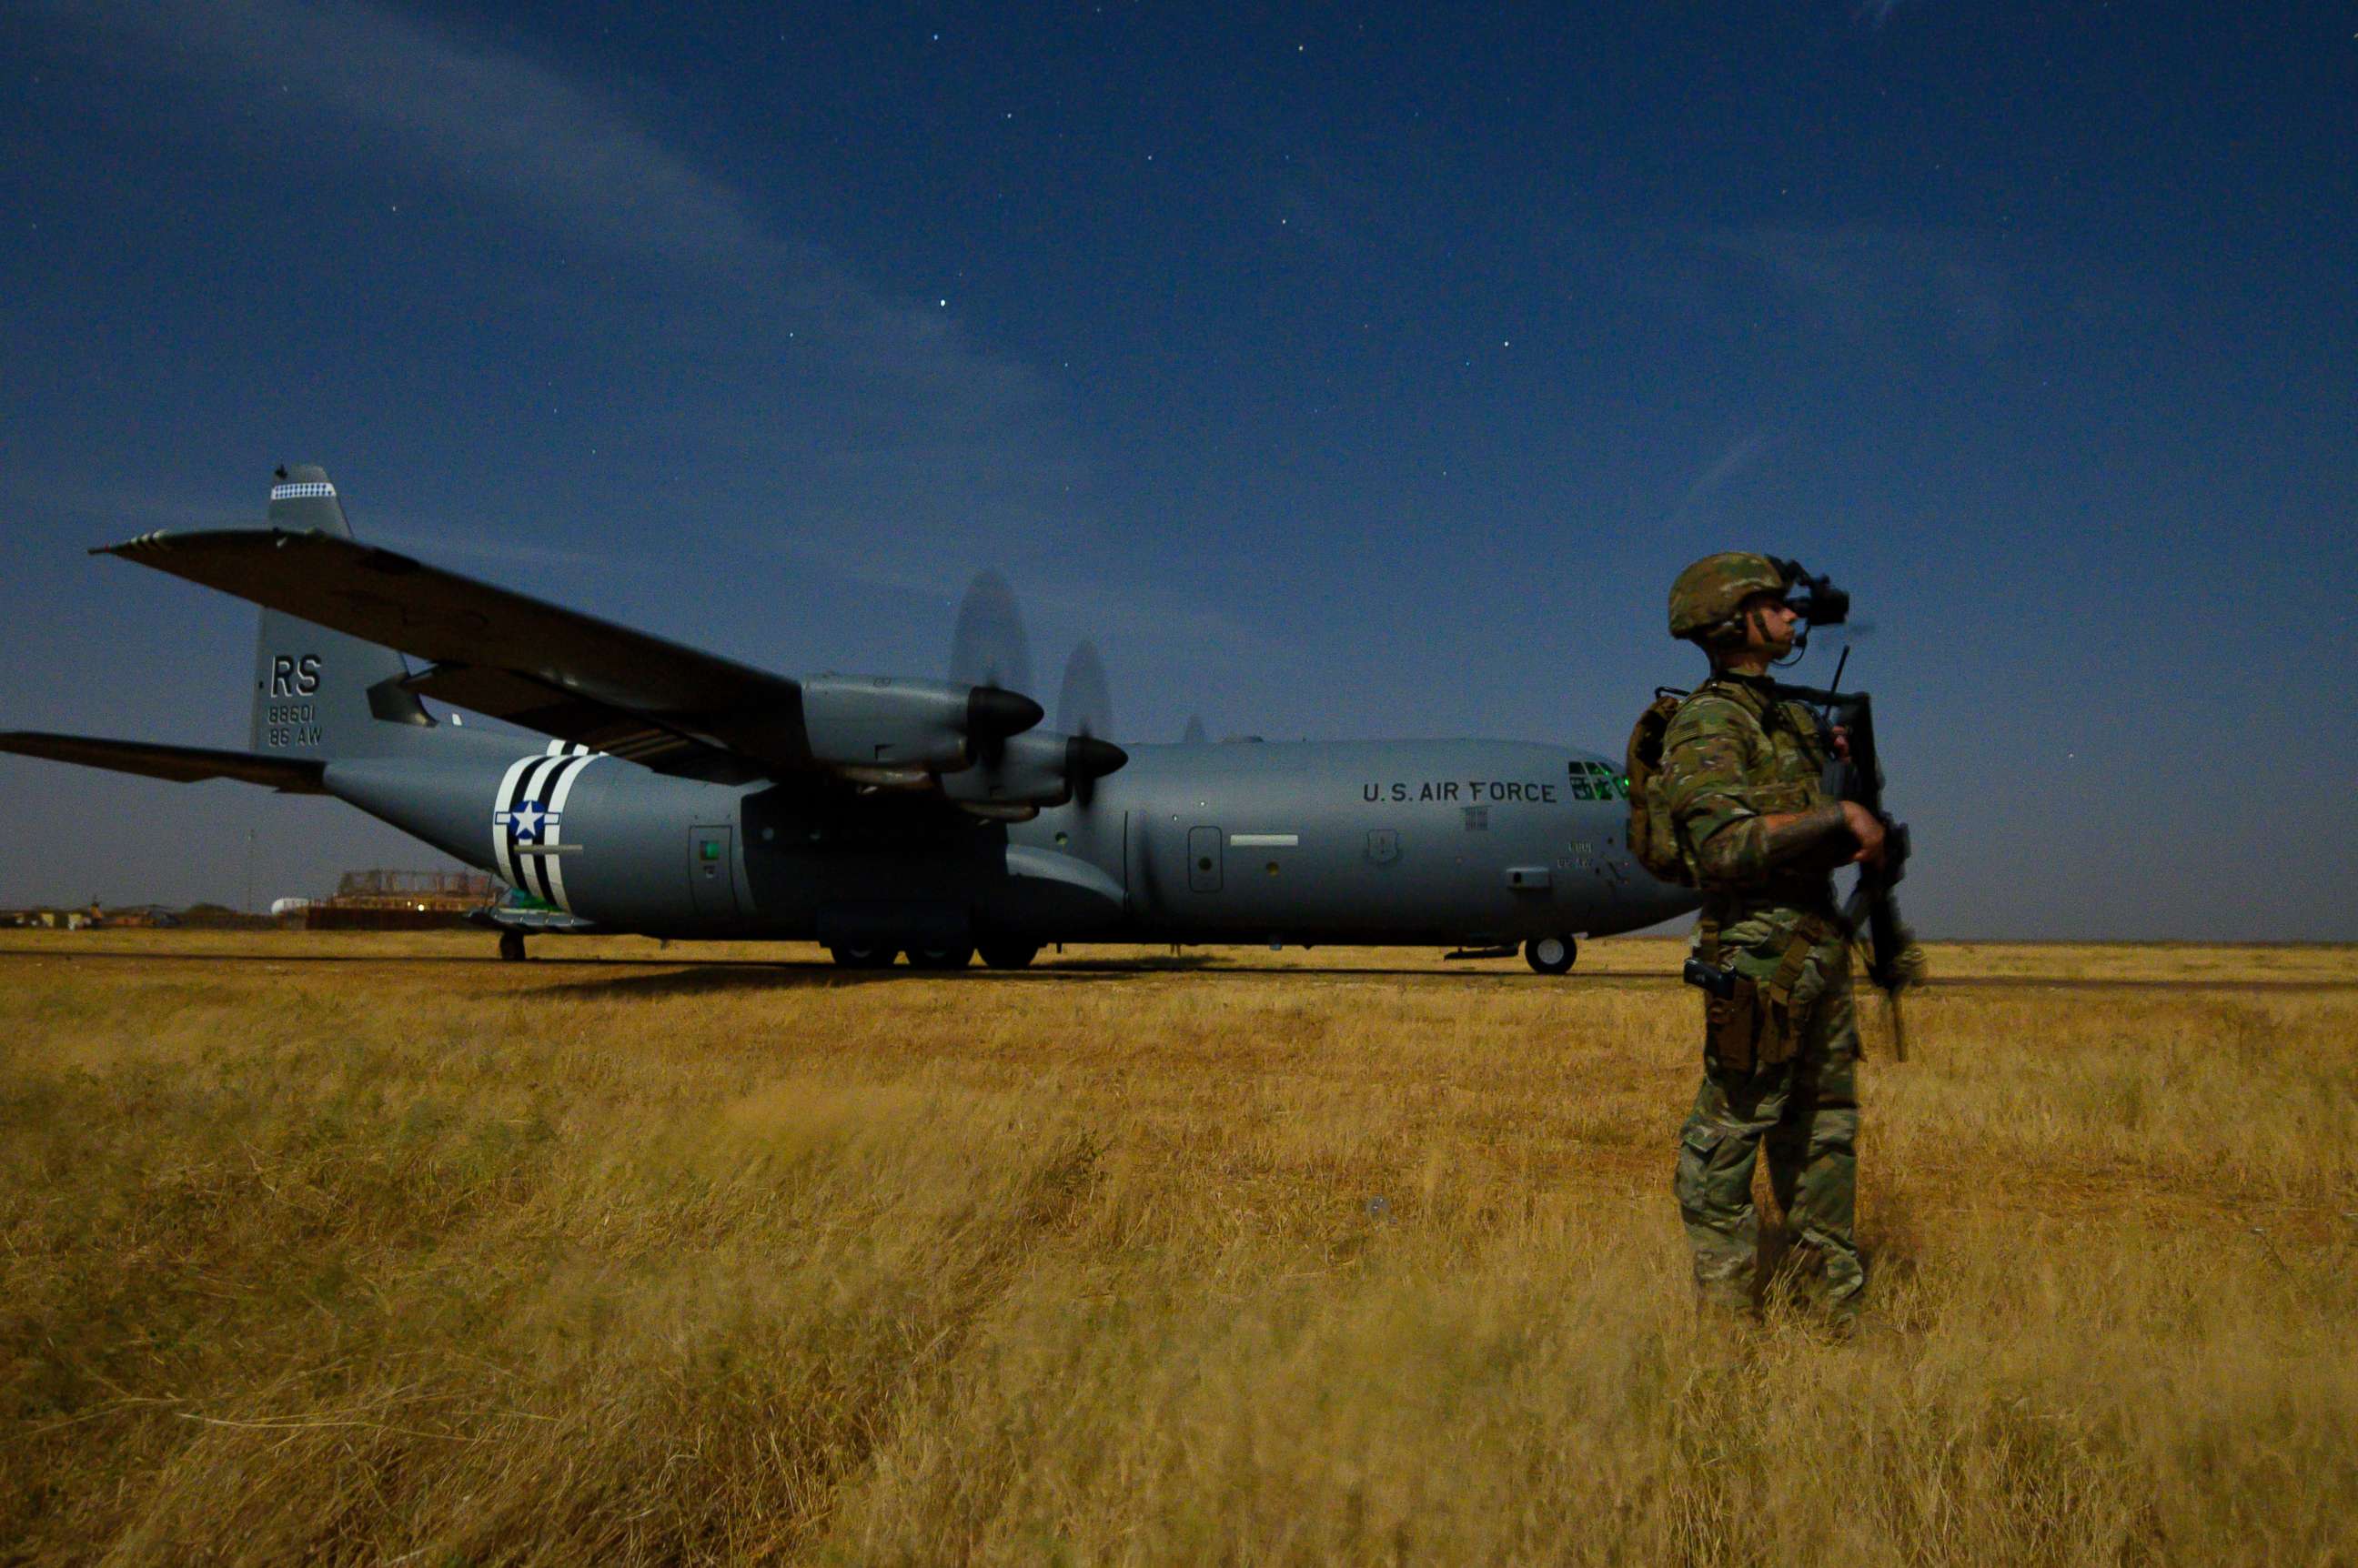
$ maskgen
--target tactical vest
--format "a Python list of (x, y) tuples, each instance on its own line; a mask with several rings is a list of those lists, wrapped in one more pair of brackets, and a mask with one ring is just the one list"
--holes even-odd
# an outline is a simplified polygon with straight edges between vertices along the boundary
[[(1673, 820), (1660, 769), (1666, 733), (1685, 704), (1706, 693), (1728, 698), (1746, 710), (1767, 735), (1782, 725), (1805, 733), (1815, 731), (1816, 720), (1806, 710), (1776, 701), (1754, 681), (1714, 676), (1692, 693), (1658, 687), (1653, 703), (1640, 715), (1630, 735), (1624, 761), (1629, 809), (1627, 842), (1641, 865), (1660, 880), (1691, 887), (1701, 885), (1698, 869)], [(1807, 810), (1816, 801), (1819, 793), (1808, 783), (1795, 782), (1759, 790), (1757, 806), (1765, 813)]]

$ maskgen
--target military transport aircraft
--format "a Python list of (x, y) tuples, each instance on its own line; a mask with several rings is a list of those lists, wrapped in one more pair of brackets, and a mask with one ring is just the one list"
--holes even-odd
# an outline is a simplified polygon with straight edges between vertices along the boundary
[[(1537, 744), (1477, 740), (1136, 745), (1044, 730), (1039, 703), (997, 685), (828, 674), (790, 679), (356, 543), (324, 470), (280, 469), (265, 527), (150, 534), (103, 550), (261, 604), (248, 749), (215, 750), (24, 731), (0, 733), (0, 750), (185, 782), (221, 777), (341, 799), (527, 893), (532, 907), (495, 909), (503, 957), (523, 958), (526, 931), (629, 932), (676, 938), (818, 940), (846, 967), (964, 968), (977, 951), (993, 967), (1022, 967), (1048, 942), (1450, 945), (1561, 975), (1574, 964), (1576, 936), (1639, 929), (1696, 907), (1691, 892), (1650, 879), (1628, 851), (1618, 766), (1602, 755)], [(536, 731), (547, 743), (436, 719), (424, 697)]]

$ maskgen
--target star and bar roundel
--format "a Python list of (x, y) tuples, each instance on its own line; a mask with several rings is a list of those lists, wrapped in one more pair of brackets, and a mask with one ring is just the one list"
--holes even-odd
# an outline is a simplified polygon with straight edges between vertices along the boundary
[(552, 741), (545, 753), (521, 758), (507, 769), (495, 797), (492, 833), (495, 864), (503, 881), (571, 914), (564, 884), (562, 858), (550, 851), (562, 841), (563, 816), (574, 782), (600, 756), (583, 746)]

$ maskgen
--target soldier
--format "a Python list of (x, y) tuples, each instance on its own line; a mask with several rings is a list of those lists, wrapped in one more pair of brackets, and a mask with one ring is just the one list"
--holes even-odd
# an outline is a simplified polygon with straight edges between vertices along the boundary
[(1866, 1278), (1853, 1233), (1855, 1183), (1857, 1040), (1849, 971), (1848, 933), (1836, 910), (1830, 872), (1842, 862), (1879, 863), (1885, 829), (1871, 813), (1829, 795), (1823, 782), (1833, 754), (1847, 755), (1842, 732), (1824, 738), (1808, 708), (1772, 697), (1767, 669), (1792, 647), (1796, 620), (1783, 572), (1764, 556), (1728, 552), (1696, 561), (1679, 575), (1669, 596), (1671, 633), (1697, 643), (1711, 659), (1711, 677), (1682, 703), (1663, 736), (1660, 778), (1678, 850), (1704, 894), (1696, 956), (1736, 973), (1733, 997), (1707, 996), (1704, 1079), (1682, 1134), (1674, 1184), (1704, 1303), (1742, 1313), (1755, 1305), (1758, 1221), (1752, 1193), (1757, 1152), (1766, 1141), (1773, 1192), (1800, 1239), (1803, 1262), (1822, 1273), (1823, 1304), (1840, 1322), (1855, 1315)]

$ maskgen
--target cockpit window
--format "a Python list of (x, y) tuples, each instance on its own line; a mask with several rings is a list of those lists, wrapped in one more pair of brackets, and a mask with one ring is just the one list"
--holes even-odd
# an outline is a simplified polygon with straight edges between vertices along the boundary
[(1573, 796), (1577, 799), (1610, 800), (1628, 797), (1627, 785), (1608, 765), (1598, 762), (1574, 761), (1571, 765)]

